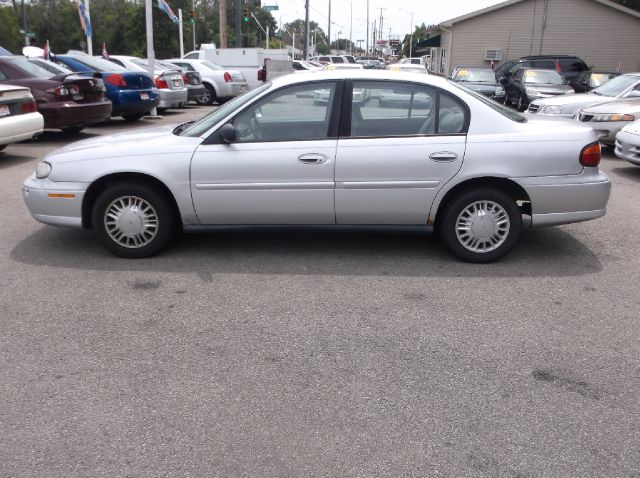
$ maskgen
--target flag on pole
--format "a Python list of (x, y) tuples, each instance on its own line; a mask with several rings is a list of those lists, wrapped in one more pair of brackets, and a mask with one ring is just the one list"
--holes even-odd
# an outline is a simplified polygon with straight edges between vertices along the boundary
[(172, 22), (176, 24), (180, 22), (178, 18), (174, 13), (165, 0), (158, 0), (158, 7), (170, 18)]
[(49, 40), (47, 40), (44, 47), (43, 52), (43, 58), (46, 60), (51, 60), (51, 53), (49, 44)]
[(556, 72), (561, 73), (562, 71), (561, 66), (558, 59), (557, 61), (556, 59), (556, 64), (555, 68)]
[(109, 60), (109, 55), (106, 48), (106, 44), (107, 43), (103, 42), (102, 51), (101, 55), (104, 59)]
[(78, 9), (80, 21), (84, 34), (88, 37), (92, 37), (92, 28), (89, 20), (87, 16), (84, 2), (77, 0)]

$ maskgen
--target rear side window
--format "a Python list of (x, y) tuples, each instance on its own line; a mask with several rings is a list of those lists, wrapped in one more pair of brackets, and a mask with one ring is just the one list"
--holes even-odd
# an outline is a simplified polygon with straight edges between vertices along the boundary
[(587, 65), (582, 61), (578, 59), (562, 59), (558, 61), (562, 72), (577, 72), (589, 70), (588, 69)]
[(542, 69), (555, 69), (556, 65), (556, 63), (552, 60), (548, 59), (546, 60), (535, 60), (531, 61), (532, 67)]
[(186, 59), (199, 59), (199, 54), (198, 52), (194, 52), (189, 54), (184, 57)]
[(333, 64), (334, 63), (344, 63), (344, 59), (341, 57), (332, 57)]

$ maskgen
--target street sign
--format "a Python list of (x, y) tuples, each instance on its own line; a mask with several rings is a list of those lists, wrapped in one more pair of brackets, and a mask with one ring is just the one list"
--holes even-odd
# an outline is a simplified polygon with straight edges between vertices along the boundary
[[(35, 36), (36, 36), (34, 32), (27, 32), (26, 36), (28, 36), (30, 38), (35, 38)], [(23, 29), (20, 29), (19, 31), (21, 35), (25, 35), (25, 33)]]
[(266, 5), (262, 7), (262, 8), (267, 11), (274, 11), (279, 10), (279, 6), (277, 5)]

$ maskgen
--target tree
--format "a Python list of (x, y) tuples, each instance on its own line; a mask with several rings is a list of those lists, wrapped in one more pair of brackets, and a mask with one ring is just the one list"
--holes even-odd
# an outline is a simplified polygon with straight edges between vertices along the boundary
[(355, 48), (355, 44), (349, 40), (344, 38), (340, 38), (335, 41), (331, 43), (331, 49), (339, 50), (344, 51), (353, 51)]
[[(413, 46), (411, 50), (411, 54), (414, 54), (415, 50), (415, 45), (421, 40), (428, 38), (428, 29), (432, 26), (426, 26), (424, 22), (419, 26), (415, 26), (415, 29), (413, 33)], [(410, 52), (409, 46), (411, 41), (411, 36), (407, 34), (404, 38), (401, 51), (403, 56), (408, 57)]]

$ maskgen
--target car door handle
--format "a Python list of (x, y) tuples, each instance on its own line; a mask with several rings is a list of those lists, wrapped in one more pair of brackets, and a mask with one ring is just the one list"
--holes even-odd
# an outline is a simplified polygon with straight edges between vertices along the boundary
[(328, 158), (324, 154), (310, 153), (309, 154), (305, 154), (298, 156), (298, 162), (305, 164), (321, 164), (326, 162)]
[(456, 153), (452, 152), (448, 152), (444, 151), (446, 152), (438, 152), (432, 153), (429, 157), (432, 161), (439, 162), (445, 162), (457, 160), (458, 156)]

